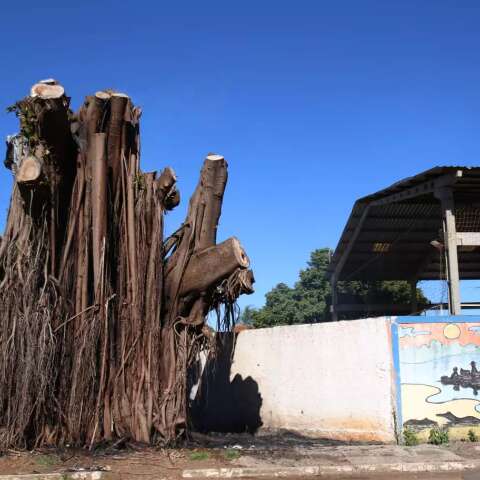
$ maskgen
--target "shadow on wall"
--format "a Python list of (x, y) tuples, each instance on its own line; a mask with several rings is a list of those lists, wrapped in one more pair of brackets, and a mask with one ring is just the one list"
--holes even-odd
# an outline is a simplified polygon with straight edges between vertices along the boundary
[(257, 382), (250, 376), (244, 379), (238, 373), (230, 382), (230, 376), (235, 338), (231, 333), (217, 335), (217, 353), (216, 358), (212, 358), (207, 361), (203, 374), (199, 390), (190, 407), (193, 430), (201, 432), (244, 433), (242, 432), (255, 433), (262, 424), (260, 413), (262, 401)]

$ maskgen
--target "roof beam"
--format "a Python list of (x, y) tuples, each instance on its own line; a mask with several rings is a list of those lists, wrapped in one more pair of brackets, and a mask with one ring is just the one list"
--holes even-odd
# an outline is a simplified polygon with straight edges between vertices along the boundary
[(380, 220), (404, 220), (408, 221), (412, 220), (419, 221), (442, 221), (441, 213), (435, 216), (431, 215), (425, 216), (426, 215), (421, 216), (403, 215), (387, 215), (389, 214), (378, 215), (380, 214), (374, 215), (373, 214), (369, 216), (369, 219)]
[(401, 311), (410, 312), (411, 306), (410, 304), (358, 304), (338, 304), (336, 308), (337, 312), (373, 312), (390, 311), (394, 312), (397, 311)]
[(431, 247), (430, 240), (421, 241), (414, 239), (407, 238), (398, 240), (394, 242), (393, 241), (389, 242), (388, 240), (378, 240), (376, 238), (371, 240), (359, 240), (356, 242), (356, 246), (363, 247), (369, 246), (372, 247), (376, 243), (390, 243), (395, 249), (398, 247), (407, 247), (409, 246), (414, 248)]
[(332, 284), (335, 284), (351, 251), (360, 232), (370, 209), (370, 204), (365, 207), (365, 208), (360, 219), (357, 224), (355, 229), (350, 238), (349, 242), (335, 266), (332, 276)]
[[(340, 304), (336, 307), (338, 312), (373, 312), (371, 313), (386, 311), (397, 312), (402, 311), (409, 312), (411, 307), (409, 304)], [(462, 309), (480, 309), (480, 302), (465, 302), (461, 304)], [(429, 310), (441, 306), (445, 308), (448, 307), (448, 303), (433, 303), (424, 307), (424, 310)]]
[(420, 196), (429, 194), (433, 194), (437, 190), (444, 187), (453, 185), (463, 174), (462, 170), (456, 170), (455, 172), (443, 175), (433, 180), (429, 180), (413, 187), (407, 188), (397, 193), (395, 193), (374, 201), (369, 205), (376, 206), (389, 204), (399, 202)]
[(431, 247), (430, 251), (426, 254), (423, 260), (420, 264), (416, 272), (415, 277), (417, 279), (421, 277), (423, 272), (430, 266), (439, 255), (443, 255), (443, 252), (439, 252), (439, 251), (432, 247)]
[[(402, 233), (407, 233), (403, 231), (399, 231), (398, 226), (397, 228), (383, 229), (370, 229), (370, 228), (362, 230), (362, 235), (365, 233), (375, 233), (373, 234), (391, 233), (395, 234)], [(414, 229), (413, 233), (418, 233), (429, 234), (436, 230), (433, 228), (429, 228), (431, 229)], [(347, 229), (346, 232), (349, 232), (353, 229)], [(441, 227), (441, 223), (440, 221), (440, 225), (439, 230)], [(409, 234), (412, 233), (411, 231)]]
[(387, 263), (396, 262), (400, 261), (404, 265), (409, 263), (409, 261), (415, 261), (415, 265), (418, 265), (417, 259), (423, 259), (425, 255), (421, 252), (415, 252), (411, 253), (405, 252), (388, 252), (384, 253), (364, 252), (355, 252), (350, 254), (350, 263), (361, 262), (367, 259), (372, 265), (379, 262), (382, 263)]
[(480, 232), (457, 232), (457, 246), (480, 246)]

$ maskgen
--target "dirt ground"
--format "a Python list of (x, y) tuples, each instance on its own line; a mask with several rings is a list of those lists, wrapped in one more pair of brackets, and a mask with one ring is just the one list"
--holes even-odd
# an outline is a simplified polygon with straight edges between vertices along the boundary
[(175, 479), (180, 478), (183, 469), (192, 468), (205, 468), (227, 466), (243, 455), (237, 448), (211, 448), (192, 445), (187, 448), (169, 449), (154, 448), (131, 445), (121, 450), (100, 450), (92, 452), (76, 449), (55, 450), (43, 449), (32, 452), (7, 451), (0, 458), (0, 474), (43, 473), (61, 472), (85, 470), (102, 470), (106, 472), (105, 478), (125, 479), (129, 478), (156, 479)]
[(29, 452), (9, 450), (0, 454), (0, 474), (48, 473), (84, 470), (106, 470), (105, 478), (125, 479), (136, 478), (147, 480), (155, 478), (156, 480), (181, 478), (182, 469), (191, 469), (233, 466), (240, 457), (253, 449), (260, 455), (272, 454), (274, 444), (277, 451), (283, 442), (285, 449), (296, 440), (285, 438), (280, 443), (278, 437), (274, 443), (270, 437), (254, 437), (246, 435), (228, 435), (210, 436), (196, 435), (182, 448), (172, 449), (154, 448), (130, 444), (117, 448), (101, 448), (91, 451), (79, 449), (41, 449)]
[(44, 473), (63, 472), (83, 470), (106, 470), (106, 478), (125, 479), (129, 478), (156, 479), (175, 479), (181, 477), (181, 473), (184, 468), (194, 468), (213, 467), (225, 464), (230, 461), (219, 452), (208, 451), (204, 449), (157, 449), (145, 447), (114, 452), (97, 452), (91, 453), (87, 451), (66, 449), (61, 451), (47, 450), (43, 449), (35, 452), (23, 452), (9, 451), (0, 457), (0, 474)]

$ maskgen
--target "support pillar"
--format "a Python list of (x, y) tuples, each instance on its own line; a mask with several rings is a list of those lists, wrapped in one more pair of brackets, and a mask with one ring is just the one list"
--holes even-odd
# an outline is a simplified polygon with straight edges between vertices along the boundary
[(337, 281), (337, 280), (334, 274), (331, 278), (331, 303), (330, 307), (331, 321), (338, 321), (338, 315), (337, 308), (338, 302)]
[(415, 315), (418, 314), (417, 290), (417, 280), (415, 279), (410, 281), (410, 285), (411, 303), (411, 314)]
[(447, 258), (449, 297), (449, 310), (452, 315), (461, 315), (460, 285), (457, 246), (457, 238), (454, 207), (454, 200), (451, 188), (445, 187), (436, 191), (436, 196), (440, 199), (442, 208), (444, 229), (445, 243)]

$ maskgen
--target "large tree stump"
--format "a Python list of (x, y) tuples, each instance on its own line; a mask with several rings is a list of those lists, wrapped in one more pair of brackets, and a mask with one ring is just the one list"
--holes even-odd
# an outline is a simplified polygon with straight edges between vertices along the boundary
[(248, 258), (235, 236), (216, 245), (217, 229), (227, 177), (227, 163), (221, 155), (209, 154), (205, 160), (198, 185), (190, 201), (187, 217), (177, 233), (163, 242), (163, 214), (180, 203), (175, 172), (167, 166), (161, 173), (140, 171), (140, 111), (127, 95), (105, 90), (87, 97), (79, 112), (72, 114), (63, 87), (50, 78), (33, 85), (30, 95), (13, 106), (20, 120), (20, 132), (8, 141), (5, 163), (16, 177), (5, 233), (0, 242), (0, 372), (0, 448), (71, 444), (90, 448), (100, 442), (126, 439), (155, 444), (171, 444), (184, 437), (189, 425), (187, 375), (209, 340), (204, 324), (208, 312), (224, 308), (229, 322), (233, 305), (240, 294), (252, 292), (253, 279)]

